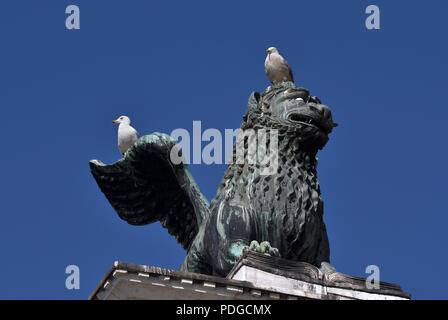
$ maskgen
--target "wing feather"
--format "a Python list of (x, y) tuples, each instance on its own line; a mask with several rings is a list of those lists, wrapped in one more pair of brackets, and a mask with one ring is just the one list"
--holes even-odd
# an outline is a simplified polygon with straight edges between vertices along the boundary
[(208, 213), (209, 204), (192, 177), (187, 166), (183, 164), (174, 165), (170, 160), (171, 149), (177, 142), (169, 136), (161, 133), (155, 133), (139, 138), (126, 154), (125, 158), (121, 159), (113, 164), (107, 165), (97, 160), (90, 160), (90, 170), (99, 187), (121, 219), (132, 225), (144, 225), (160, 221), (163, 227), (167, 228), (169, 233), (175, 236), (185, 249), (189, 248), (203, 219)]

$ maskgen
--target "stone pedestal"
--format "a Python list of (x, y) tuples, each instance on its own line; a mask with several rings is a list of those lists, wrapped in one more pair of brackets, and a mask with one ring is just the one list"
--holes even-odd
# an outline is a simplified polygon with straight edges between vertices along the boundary
[(164, 300), (180, 299), (185, 300), (252, 300), (283, 299), (344, 300), (348, 299), (363, 300), (410, 300), (410, 295), (403, 292), (399, 285), (381, 282), (379, 289), (367, 289), (366, 284), (366, 279), (342, 274), (337, 272), (323, 274), (319, 269), (307, 263), (295, 262), (251, 252), (247, 252), (234, 267), (226, 278), (217, 277), (120, 262), (115, 262), (92, 293), (88, 299), (112, 300), (116, 299), (123, 300), (135, 299)]

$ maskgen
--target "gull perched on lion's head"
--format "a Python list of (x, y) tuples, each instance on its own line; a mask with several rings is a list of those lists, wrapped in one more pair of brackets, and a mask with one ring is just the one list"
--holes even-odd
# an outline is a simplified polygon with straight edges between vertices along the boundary
[(269, 81), (273, 84), (287, 81), (294, 82), (293, 77), (292, 71), (287, 61), (279, 54), (278, 50), (274, 47), (271, 47), (266, 50), (267, 52), (267, 56), (265, 62), (265, 71)]
[(119, 123), (118, 134), (118, 147), (120, 152), (124, 155), (127, 150), (132, 147), (139, 137), (137, 131), (130, 125), (131, 121), (129, 117), (125, 116), (121, 116), (117, 119), (112, 121), (114, 123)]

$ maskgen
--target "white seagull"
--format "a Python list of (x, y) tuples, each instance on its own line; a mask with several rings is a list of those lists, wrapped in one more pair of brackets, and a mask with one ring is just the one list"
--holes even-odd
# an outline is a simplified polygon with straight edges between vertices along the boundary
[(279, 54), (278, 50), (274, 47), (270, 47), (265, 51), (268, 53), (265, 62), (265, 70), (268, 80), (273, 84), (281, 82), (289, 81), (294, 82), (293, 77), (292, 71), (287, 61)]
[(118, 147), (120, 152), (124, 155), (127, 150), (132, 147), (139, 137), (138, 132), (130, 125), (131, 121), (129, 117), (125, 116), (119, 116), (121, 117), (111, 122), (115, 123), (119, 123), (118, 134)]

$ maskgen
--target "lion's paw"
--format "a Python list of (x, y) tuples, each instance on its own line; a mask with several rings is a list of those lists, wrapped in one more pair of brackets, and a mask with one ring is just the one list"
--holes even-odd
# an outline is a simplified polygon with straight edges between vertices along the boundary
[(268, 241), (264, 241), (260, 243), (257, 242), (259, 241), (253, 240), (250, 244), (249, 246), (244, 246), (243, 249), (243, 253), (249, 251), (257, 252), (259, 253), (266, 254), (266, 255), (279, 257), (280, 256), (279, 251), (277, 248), (273, 248)]

